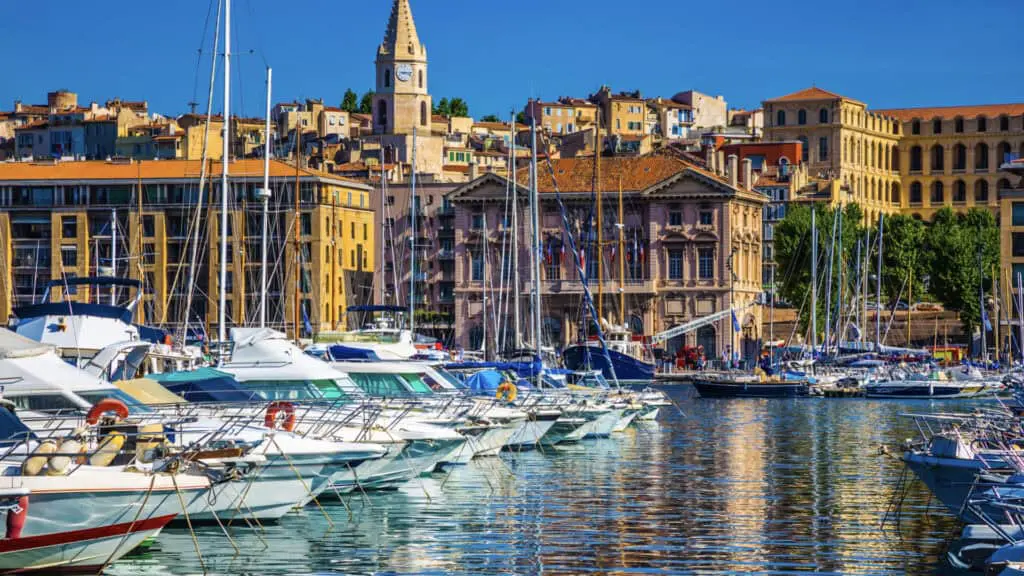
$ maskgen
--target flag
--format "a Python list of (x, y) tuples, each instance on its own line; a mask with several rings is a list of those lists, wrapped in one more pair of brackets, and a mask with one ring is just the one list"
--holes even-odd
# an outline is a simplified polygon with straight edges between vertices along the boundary
[(740, 323), (739, 323), (734, 310), (732, 312), (732, 320), (733, 328), (735, 332), (740, 332), (741, 328)]
[(982, 307), (982, 319), (985, 331), (992, 331), (993, 328), (990, 322), (990, 320), (986, 310)]
[(550, 241), (545, 244), (544, 252), (545, 250), (545, 261), (549, 266), (552, 262), (553, 256), (551, 248), (551, 243)]

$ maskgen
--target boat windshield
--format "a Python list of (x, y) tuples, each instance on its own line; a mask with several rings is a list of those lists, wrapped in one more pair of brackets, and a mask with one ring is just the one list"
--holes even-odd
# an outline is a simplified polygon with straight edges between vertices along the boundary
[(372, 343), (391, 344), (400, 342), (401, 331), (393, 330), (364, 330), (360, 331), (335, 333), (329, 336), (322, 336), (317, 340), (321, 342), (354, 343)]
[(141, 403), (131, 396), (124, 392), (118, 389), (99, 389), (101, 390), (81, 391), (76, 393), (87, 402), (94, 405), (100, 401), (107, 398), (113, 398), (121, 401), (128, 407), (130, 413), (152, 413), (151, 408)]
[(439, 367), (435, 367), (434, 372), (439, 376), (450, 386), (458, 390), (466, 389), (465, 384), (449, 371)]
[(255, 392), (267, 400), (347, 400), (347, 395), (337, 386), (333, 380), (289, 380), (287, 381), (247, 381), (238, 383), (244, 388)]
[[(422, 379), (419, 374), (411, 373), (409, 374), (401, 374), (401, 376), (408, 384), (414, 393), (419, 394), (431, 394), (432, 392), (431, 386)], [(434, 385), (438, 385), (435, 381)]]
[(396, 374), (382, 373), (359, 373), (349, 372), (348, 375), (363, 391), (372, 396), (382, 396), (386, 397), (405, 396), (410, 396), (410, 384), (408, 384), (405, 379)]

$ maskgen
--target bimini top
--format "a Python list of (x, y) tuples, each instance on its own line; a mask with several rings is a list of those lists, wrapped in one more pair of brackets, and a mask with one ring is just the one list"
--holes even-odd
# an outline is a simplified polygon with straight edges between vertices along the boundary
[(0, 329), (0, 359), (7, 359), (22, 358), (38, 356), (53, 351), (53, 347), (28, 338), (6, 329)]
[(190, 371), (149, 375), (148, 378), (157, 381), (170, 392), (179, 396), (190, 402), (248, 402), (261, 400), (260, 394), (242, 389), (230, 374), (210, 368), (201, 368), (194, 371)]

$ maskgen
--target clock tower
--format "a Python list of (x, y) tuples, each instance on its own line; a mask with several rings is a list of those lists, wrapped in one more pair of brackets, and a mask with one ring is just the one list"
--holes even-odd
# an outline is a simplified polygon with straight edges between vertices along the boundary
[(419, 136), (430, 135), (432, 102), (427, 90), (427, 60), (426, 49), (419, 40), (408, 0), (394, 0), (383, 43), (378, 48), (376, 60), (376, 81), (373, 128), (375, 134), (411, 135), (415, 127)]

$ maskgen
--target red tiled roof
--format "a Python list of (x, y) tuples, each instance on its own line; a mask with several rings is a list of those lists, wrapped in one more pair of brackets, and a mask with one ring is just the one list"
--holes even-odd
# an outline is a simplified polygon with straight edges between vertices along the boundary
[(992, 118), (1002, 115), (1024, 115), (1024, 103), (1011, 104), (974, 105), (889, 109), (873, 110), (875, 113), (894, 117), (903, 122), (909, 121), (915, 118), (926, 120), (934, 118), (949, 118), (960, 116), (967, 118), (973, 118), (977, 116), (986, 116)]
[(767, 100), (765, 102), (776, 102), (799, 101), (831, 99), (850, 99), (836, 93), (813, 86), (812, 87), (801, 90), (779, 97)]
[[(724, 179), (677, 158), (660, 155), (650, 155), (638, 157), (617, 157), (601, 158), (601, 189), (610, 191), (618, 190), (620, 183), (624, 190), (644, 190), (685, 170), (691, 169), (711, 178), (724, 182)], [(550, 172), (546, 163), (539, 165), (538, 192), (552, 194), (555, 190), (551, 175), (553, 170), (559, 191), (566, 193), (590, 192), (593, 188), (594, 164), (594, 156), (552, 160)], [(529, 168), (523, 168), (516, 171), (516, 181), (526, 187), (529, 181)]]

